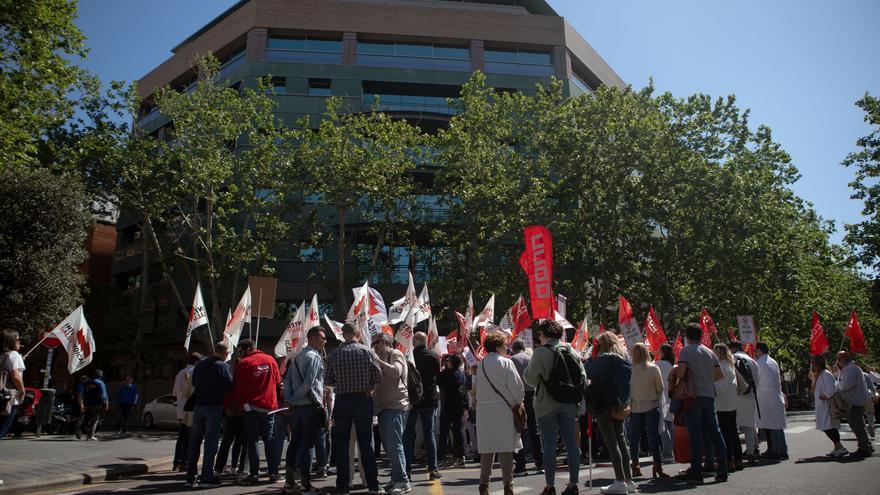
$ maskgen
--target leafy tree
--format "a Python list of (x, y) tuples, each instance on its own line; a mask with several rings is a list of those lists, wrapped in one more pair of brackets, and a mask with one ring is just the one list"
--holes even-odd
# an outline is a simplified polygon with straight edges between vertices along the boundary
[(857, 247), (859, 259), (863, 264), (876, 272), (880, 265), (880, 184), (876, 180), (880, 175), (880, 99), (867, 93), (855, 104), (865, 112), (864, 122), (873, 127), (871, 133), (859, 139), (856, 144), (862, 149), (849, 154), (843, 162), (843, 166), (855, 168), (856, 178), (850, 185), (854, 192), (852, 198), (864, 201), (862, 214), (867, 218), (863, 221), (846, 227), (848, 232), (847, 241)]
[(88, 200), (81, 182), (74, 176), (57, 177), (46, 170), (13, 165), (0, 170), (0, 207), (4, 213), (0, 218), (0, 325), (18, 330), (25, 336), (35, 338), (59, 322), (83, 300), (84, 277), (80, 267), (86, 258), (85, 245), (86, 229), (92, 222), (88, 207)]

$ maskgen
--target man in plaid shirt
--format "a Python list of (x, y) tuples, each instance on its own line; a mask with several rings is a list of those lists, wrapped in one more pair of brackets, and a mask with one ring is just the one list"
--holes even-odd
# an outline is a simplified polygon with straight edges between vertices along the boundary
[(378, 473), (374, 451), (371, 447), (373, 406), (372, 389), (380, 380), (381, 375), (376, 356), (370, 348), (356, 341), (357, 331), (353, 325), (345, 324), (342, 329), (344, 342), (328, 356), (327, 368), (325, 374), (325, 384), (334, 388), (335, 402), (332, 414), (333, 425), (332, 432), (332, 445), (336, 455), (337, 469), (336, 489), (333, 493), (348, 494), (351, 477), (349, 470), (348, 448), (351, 429), (354, 423), (360, 451), (359, 459), (363, 466), (370, 495), (379, 493)]

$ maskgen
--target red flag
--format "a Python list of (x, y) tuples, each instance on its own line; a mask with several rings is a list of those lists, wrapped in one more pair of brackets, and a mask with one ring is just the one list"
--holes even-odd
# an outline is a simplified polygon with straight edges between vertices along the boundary
[(667, 343), (668, 339), (654, 311), (652, 305), (651, 307), (645, 321), (645, 335), (651, 351), (655, 353), (659, 352), (661, 345)]
[(673, 347), (673, 350), (676, 361), (678, 360), (678, 357), (679, 353), (683, 348), (684, 347), (682, 342), (681, 333), (679, 332)]
[(600, 326), (599, 330), (600, 334), (605, 332), (604, 324), (601, 322), (600, 321)]
[(748, 355), (754, 359), (755, 355), (755, 344), (747, 343), (743, 344), (744, 351), (746, 351)]
[(866, 355), (868, 351), (864, 335), (859, 323), (857, 314), (854, 309), (851, 313), (850, 319), (845, 331), (845, 337), (850, 339), (850, 352), (857, 354)]
[(733, 327), (728, 329), (728, 334), (729, 342), (736, 342), (737, 340)]
[(812, 316), (810, 347), (811, 356), (821, 355), (828, 351), (829, 345), (825, 332), (820, 322), (819, 317), (814, 309)]
[(447, 345), (447, 352), (450, 354), (455, 354), (459, 351), (458, 342), (458, 331), (451, 331), (446, 335)]
[(711, 336), (717, 334), (717, 327), (706, 309), (702, 307), (700, 315), (699, 323), (702, 330), (701, 343), (705, 346), (711, 349), (712, 347)]
[(598, 350), (599, 352), (597, 338), (594, 337), (592, 341), (592, 348), (591, 357), (594, 358), (598, 357)]
[(552, 287), (553, 277), (552, 235), (545, 226), (534, 225), (524, 228), (525, 251), (520, 258), (520, 263), (529, 278), (530, 296), (532, 311), (532, 317), (536, 319), (553, 319), (554, 300)]

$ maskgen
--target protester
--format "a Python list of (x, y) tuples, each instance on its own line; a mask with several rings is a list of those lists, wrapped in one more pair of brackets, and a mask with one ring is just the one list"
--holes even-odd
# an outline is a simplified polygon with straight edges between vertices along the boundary
[(837, 355), (837, 364), (840, 369), (840, 373), (837, 382), (837, 390), (840, 394), (840, 398), (849, 406), (849, 412), (846, 417), (848, 424), (858, 440), (858, 449), (850, 454), (855, 457), (870, 457), (874, 450), (868, 437), (864, 419), (865, 409), (868, 399), (868, 390), (864, 378), (863, 372), (853, 360), (849, 352), (840, 350)]
[(756, 362), (758, 366), (757, 395), (760, 412), (757, 427), (766, 430), (768, 447), (761, 457), (773, 460), (787, 460), (789, 456), (784, 431), (786, 424), (786, 401), (782, 388), (781, 374), (778, 364), (769, 354), (769, 346), (763, 342), (759, 342), (756, 346)]
[[(757, 389), (759, 373), (758, 364), (744, 351), (740, 342), (730, 342), (729, 347), (734, 353), (735, 368), (746, 383), (747, 387), (743, 394), (738, 393), (736, 397), (736, 418), (737, 424), (745, 439), (746, 449), (746, 459), (751, 463), (756, 462), (759, 455), (757, 429)], [(742, 450), (738, 442), (735, 446), (726, 446)]]
[(812, 358), (810, 375), (811, 379), (811, 388), (814, 395), (814, 400), (816, 419), (816, 428), (824, 433), (832, 442), (835, 448), (826, 455), (832, 457), (842, 457), (850, 453), (841, 443), (839, 430), (840, 424), (839, 419), (834, 418), (831, 412), (832, 399), (836, 391), (836, 381), (833, 375), (828, 371), (825, 358), (821, 355), (817, 355)]
[[(515, 461), (514, 474), (521, 474), (526, 472), (526, 451), (530, 451), (535, 466), (538, 471), (543, 470), (543, 452), (540, 437), (538, 433), (537, 422), (534, 408), (535, 388), (523, 380), (525, 393), (524, 403), (527, 417), (527, 429), (521, 434), (524, 446), (515, 455)], [(523, 379), (525, 369), (529, 366), (532, 357), (526, 350), (525, 342), (516, 339), (512, 346), (513, 355), (510, 357), (521, 379)]]
[(872, 441), (875, 437), (875, 414), (876, 416), (875, 404), (877, 393), (877, 388), (870, 376), (867, 372), (863, 371), (864, 374), (865, 384), (868, 391), (868, 399), (866, 405), (865, 415), (867, 422), (867, 431)]
[(436, 431), (434, 427), (434, 417), (439, 401), (439, 395), (437, 385), (437, 377), (440, 371), (440, 361), (436, 353), (426, 347), (427, 341), (427, 335), (422, 332), (416, 332), (413, 337), (413, 355), (415, 366), (421, 378), (423, 397), (418, 403), (412, 404), (407, 420), (404, 435), (404, 446), (406, 459), (407, 473), (411, 471), (412, 459), (414, 455), (415, 437), (415, 426), (417, 419), (421, 419), (425, 447), (427, 458), (428, 477), (432, 480), (443, 478), (438, 469)]
[(632, 463), (632, 477), (641, 476), (640, 461), (640, 438), (645, 430), (653, 460), (652, 478), (668, 478), (662, 467), (661, 442), (660, 436), (662, 399), (665, 388), (660, 368), (651, 361), (650, 353), (644, 343), (638, 343), (632, 347), (632, 367), (630, 384), (631, 394), (631, 408), (629, 445)]
[(125, 383), (118, 389), (116, 399), (118, 414), (118, 420), (117, 429), (120, 436), (127, 434), (127, 423), (132, 409), (139, 403), (140, 397), (138, 391), (137, 385), (133, 383), (132, 377), (127, 375), (124, 380)]
[(501, 467), (505, 495), (513, 495), (513, 453), (522, 447), (520, 436), (514, 426), (512, 407), (522, 404), (524, 397), (524, 386), (512, 362), (502, 357), (501, 353), (506, 353), (506, 337), (500, 333), (493, 333), (487, 336), (483, 344), (487, 354), (479, 364), (475, 383), (477, 402), (477, 433), (480, 457), (480, 478), (479, 491), (480, 495), (488, 495), (491, 470), (497, 453)]
[(659, 356), (654, 362), (660, 370), (664, 388), (661, 404), (661, 413), (664, 423), (664, 427), (661, 432), (662, 460), (666, 462), (672, 461), (674, 456), (673, 449), (674, 416), (669, 410), (669, 398), (667, 390), (667, 386), (670, 374), (675, 364), (675, 355), (672, 346), (667, 343), (660, 345)]
[[(560, 402), (557, 397), (552, 396), (548, 382), (586, 383), (586, 375), (579, 358), (571, 349), (570, 345), (559, 341), (564, 331), (560, 324), (552, 320), (544, 320), (537, 324), (535, 329), (541, 345), (536, 348), (524, 373), (524, 381), (535, 388), (534, 411), (543, 444), (543, 462), (546, 484), (542, 494), (547, 495), (555, 495), (555, 473), (556, 469), (557, 437), (561, 436), (565, 444), (569, 473), (569, 481), (562, 495), (573, 495), (578, 493), (578, 477), (580, 465), (580, 449), (578, 441), (577, 428), (578, 415), (577, 402)], [(563, 353), (567, 353), (574, 364), (579, 377), (569, 376)], [(566, 369), (565, 376), (556, 376), (560, 367)], [(583, 395), (583, 388), (577, 392), (578, 403)]]
[(391, 480), (385, 487), (385, 492), (390, 495), (409, 493), (411, 489), (405, 468), (405, 456), (403, 446), (403, 432), (406, 420), (408, 403), (407, 382), (407, 366), (406, 357), (399, 351), (393, 348), (393, 341), (390, 335), (383, 333), (378, 333), (371, 342), (381, 370), (381, 378), (374, 390), (374, 410), (378, 419), (378, 424), (381, 440), (391, 466)]
[(721, 380), (724, 376), (718, 358), (712, 350), (701, 344), (702, 330), (699, 324), (693, 323), (686, 328), (687, 344), (679, 353), (677, 366), (674, 373), (674, 381), (689, 380), (693, 386), (695, 397), (693, 404), (685, 413), (685, 420), (688, 433), (691, 453), (691, 466), (681, 474), (689, 482), (702, 483), (704, 470), (700, 463), (703, 458), (703, 434), (711, 444), (717, 466), (716, 482), (725, 482), (728, 478), (728, 471), (726, 447), (717, 421), (714, 382)]
[[(233, 400), (243, 405), (250, 473), (243, 481), (246, 484), (256, 484), (259, 480), (259, 462), (258, 443), (261, 438), (265, 446), (271, 445), (274, 437), (274, 416), (267, 413), (278, 409), (277, 390), (280, 380), (280, 373), (275, 359), (256, 348), (254, 341), (250, 339), (244, 339), (239, 342), (238, 347), (241, 359), (235, 367), (233, 390)], [(277, 482), (278, 472), (269, 472), (269, 482)], [(266, 448), (266, 456), (275, 456), (274, 449)], [(273, 458), (266, 461), (269, 466), (273, 465)]]
[(465, 430), (466, 438), (468, 443), (467, 448), (467, 454), (471, 455), (473, 462), (480, 463), (476, 433), (476, 390), (474, 386), (477, 367), (475, 364), (466, 368), (466, 386), (468, 398), (468, 405), (467, 420), (465, 426)]
[[(318, 325), (307, 330), (307, 346), (289, 362), (284, 379), (283, 394), (285, 404), (292, 409), (291, 437), (286, 456), (286, 488), (283, 492), (313, 492), (311, 480), (312, 451), (320, 425), (325, 422), (326, 416), (322, 406), (324, 386), (324, 362), (321, 354), (326, 341), (324, 330)], [(299, 467), (300, 484), (295, 481), (295, 467)]]
[(624, 419), (616, 413), (630, 402), (630, 384), (632, 369), (627, 353), (617, 336), (610, 332), (604, 332), (597, 337), (597, 356), (589, 358), (586, 363), (586, 372), (591, 388), (602, 388), (609, 391), (611, 397), (602, 397), (608, 402), (608, 407), (601, 410), (595, 410), (595, 416), (614, 470), (615, 480), (612, 484), (600, 488), (600, 493), (625, 494), (636, 490), (629, 461), (630, 455), (624, 433)]
[(229, 366), (226, 362), (229, 352), (228, 348), (223, 342), (214, 344), (214, 355), (201, 360), (194, 368), (192, 375), (193, 390), (192, 394), (193, 410), (193, 422), (188, 453), (186, 479), (185, 486), (190, 487), (195, 486), (199, 450), (204, 439), (204, 454), (199, 484), (209, 486), (216, 486), (220, 484), (220, 479), (214, 475), (214, 462), (217, 451), (225, 394), (232, 390), (233, 376)]
[[(234, 474), (243, 472), (246, 455), (246, 432), (242, 407), (232, 399), (232, 393), (227, 393), (224, 397), (224, 407), (223, 436), (215, 460), (215, 472), (219, 474)], [(228, 461), (231, 447), (231, 459), (227, 470), (227, 459)]]
[(188, 357), (187, 365), (179, 371), (175, 378), (172, 393), (176, 399), (177, 418), (179, 422), (178, 436), (175, 445), (173, 464), (173, 470), (180, 471), (185, 471), (188, 455), (189, 437), (192, 424), (192, 413), (184, 410), (185, 404), (192, 392), (192, 372), (196, 363), (200, 361), (202, 357), (199, 353), (191, 353)]
[(103, 370), (95, 370), (93, 379), (86, 384), (83, 400), (85, 411), (85, 425), (87, 435), (86, 440), (97, 440), (96, 434), (101, 418), (101, 413), (109, 410), (109, 399), (106, 385), (103, 380)]
[(462, 422), (468, 403), (465, 374), (461, 369), (462, 359), (456, 355), (449, 355), (446, 360), (446, 366), (438, 376), (437, 380), (441, 398), (440, 425), (439, 429), (440, 435), (439, 448), (440, 458), (444, 458), (449, 451), (449, 435), (452, 434), (452, 460), (447, 466), (453, 468), (461, 468), (465, 466), (464, 451), (464, 432)]
[(344, 341), (338, 348), (329, 354), (325, 376), (325, 384), (334, 387), (335, 399), (333, 410), (332, 446), (337, 464), (337, 473), (335, 493), (348, 493), (351, 479), (348, 451), (352, 425), (354, 425), (359, 446), (360, 455), (359, 459), (364, 467), (368, 489), (371, 494), (379, 493), (376, 459), (371, 444), (373, 411), (374, 403), (372, 395), (373, 387), (381, 380), (381, 373), (375, 354), (366, 346), (356, 341), (357, 329), (347, 322), (342, 329)]
[(736, 374), (733, 356), (726, 344), (719, 343), (712, 347), (719, 361), (723, 375), (723, 379), (715, 381), (716, 407), (716, 413), (719, 425), (726, 447), (728, 471), (743, 470), (742, 456), (736, 419), (737, 393), (738, 384)]
[(0, 441), (4, 438), (14, 422), (17, 415), (18, 406), (25, 393), (23, 378), (25, 367), (23, 359), (19, 352), (21, 345), (18, 331), (7, 329), (2, 331), (2, 357), (0, 357), (0, 376), (3, 387), (10, 392), (11, 397), (4, 409), (0, 411)]
[(86, 418), (84, 400), (86, 386), (92, 379), (86, 374), (84, 373), (79, 376), (79, 381), (75, 386), (75, 395), (78, 411), (77, 420), (75, 426), (75, 434), (77, 440), (81, 439), (84, 432), (84, 426)]

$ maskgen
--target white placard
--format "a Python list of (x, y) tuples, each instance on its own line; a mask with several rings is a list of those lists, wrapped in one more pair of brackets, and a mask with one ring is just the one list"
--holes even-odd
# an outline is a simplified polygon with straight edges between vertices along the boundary
[(740, 341), (743, 343), (752, 344), (757, 344), (754, 321), (752, 315), (744, 315), (742, 316), (737, 316)]
[(471, 351), (469, 347), (465, 347), (462, 351), (462, 356), (464, 357), (468, 367), (475, 366), (478, 364), (477, 358)]
[(533, 341), (532, 331), (531, 328), (526, 328), (518, 335), (516, 340), (522, 341), (527, 347), (533, 347), (534, 342)]
[(637, 343), (645, 342), (642, 335), (641, 330), (635, 318), (632, 318), (629, 322), (618, 325), (625, 340), (628, 349), (632, 349)]
[(447, 340), (445, 336), (439, 336), (435, 348), (437, 353), (441, 356), (446, 355), (450, 352), (448, 352)]

